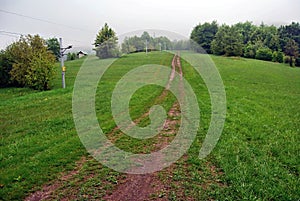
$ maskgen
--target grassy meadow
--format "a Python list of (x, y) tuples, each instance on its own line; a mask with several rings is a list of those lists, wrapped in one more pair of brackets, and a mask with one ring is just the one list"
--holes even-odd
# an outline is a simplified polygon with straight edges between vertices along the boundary
[[(299, 105), (300, 95), (300, 68), (289, 68), (288, 65), (241, 58), (212, 56), (224, 82), (227, 99), (227, 117), (222, 135), (217, 145), (211, 154), (203, 160), (198, 159), (199, 150), (208, 128), (210, 120), (210, 99), (204, 82), (189, 64), (182, 60), (183, 73), (197, 95), (200, 108), (201, 123), (196, 140), (184, 158), (177, 162), (171, 173), (163, 170), (159, 173), (161, 181), (170, 185), (168, 192), (163, 191), (158, 195), (153, 195), (153, 200), (163, 196), (170, 200), (184, 200), (188, 198), (196, 200), (298, 200), (300, 196), (299, 190), (300, 152), (300, 109)], [(53, 90), (41, 92), (25, 89), (10, 88), (0, 89), (0, 200), (21, 200), (33, 192), (61, 177), (62, 173), (72, 170), (83, 156), (89, 157), (76, 132), (72, 114), (72, 101), (73, 85), (78, 71), (84, 59), (66, 62), (66, 89), (61, 89), (61, 76), (59, 72), (53, 83)], [(96, 96), (96, 113), (101, 126), (106, 133), (110, 133), (115, 127), (110, 108), (110, 97), (116, 83), (125, 73), (138, 66), (151, 63), (171, 66), (173, 55), (169, 53), (151, 52), (147, 56), (143, 53), (127, 55), (117, 60), (108, 70), (99, 83)], [(75, 195), (77, 200), (100, 200), (106, 194), (113, 191), (120, 180), (127, 176), (104, 167), (90, 158), (81, 168), (78, 174), (55, 191), (53, 199), (58, 200), (67, 195)], [(130, 103), (131, 118), (138, 118), (143, 114), (155, 103), (161, 103), (167, 111), (176, 100), (170, 92), (163, 101), (156, 98), (163, 92), (163, 87), (147, 86), (135, 93)], [(116, 136), (109, 136), (120, 148), (138, 153), (151, 151), (156, 138), (145, 140), (134, 140), (123, 134)], [(147, 119), (141, 124), (150, 123)]]

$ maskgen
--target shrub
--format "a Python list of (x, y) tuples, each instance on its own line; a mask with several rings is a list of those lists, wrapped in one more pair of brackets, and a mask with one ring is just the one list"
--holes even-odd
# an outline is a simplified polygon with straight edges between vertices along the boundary
[(271, 61), (272, 59), (272, 50), (268, 48), (259, 48), (256, 53), (255, 58), (260, 60)]
[(288, 56), (284, 56), (283, 60), (285, 64), (286, 62), (286, 64), (289, 63), (290, 59), (290, 57)]
[(283, 60), (284, 56), (283, 52), (279, 51), (278, 53), (277, 51), (277, 62), (282, 63), (283, 63)]
[(272, 55), (272, 60), (273, 62), (277, 62), (282, 63), (283, 61), (283, 53), (279, 51), (274, 51)]
[(299, 57), (295, 59), (295, 66), (300, 67), (300, 57)]
[(34, 89), (41, 90), (46, 90), (50, 89), (50, 82), (52, 78), (55, 74), (55, 71), (52, 69), (54, 58), (56, 58), (51, 55), (44, 55), (40, 54), (33, 57), (31, 61), (25, 77), (26, 77), (26, 86), (28, 86)]
[(45, 41), (37, 35), (34, 36), (28, 35), (29, 36), (23, 37), (18, 41), (9, 46), (6, 50), (8, 54), (12, 56), (13, 60), (12, 68), (9, 73), (11, 80), (18, 86), (24, 87), (24, 86), (35, 89), (40, 90), (46, 90), (50, 89), (50, 81), (53, 79), (55, 71), (54, 62), (55, 64), (55, 58), (53, 54), (49, 51), (47, 49)]
[(12, 68), (12, 58), (11, 60), (10, 56), (7, 51), (1, 50), (0, 55), (0, 87), (5, 87), (9, 85), (10, 85), (10, 74), (9, 74)]
[(244, 57), (249, 58), (255, 58), (256, 50), (254, 45), (250, 44), (248, 44), (244, 49)]

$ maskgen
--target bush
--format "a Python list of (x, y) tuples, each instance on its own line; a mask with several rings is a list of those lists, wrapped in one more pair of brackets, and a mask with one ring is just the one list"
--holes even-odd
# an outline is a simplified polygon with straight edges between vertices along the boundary
[(282, 63), (283, 61), (283, 56), (284, 56), (282, 52), (278, 51), (274, 51), (272, 55), (272, 60), (273, 62), (277, 62)]
[(47, 49), (45, 41), (37, 35), (33, 36), (29, 35), (28, 36), (19, 38), (21, 39), (14, 43), (7, 48), (6, 52), (11, 56), (12, 60), (12, 68), (9, 73), (10, 79), (14, 82), (14, 86), (19, 86), (24, 87), (24, 86), (35, 89), (40, 90), (46, 90), (50, 89), (50, 81), (54, 78), (55, 72), (55, 66), (54, 68), (55, 59), (54, 55), (49, 51)]
[(283, 52), (279, 51), (277, 54), (277, 62), (282, 63), (283, 63), (283, 60), (284, 56)]
[(12, 68), (12, 58), (11, 60), (10, 56), (7, 51), (1, 50), (0, 55), (0, 87), (5, 87), (10, 85), (11, 83), (10, 78), (10, 74), (9, 74)]
[(244, 57), (249, 58), (255, 58), (256, 50), (255, 46), (251, 44), (248, 44), (244, 49)]
[(259, 48), (256, 53), (255, 58), (260, 60), (271, 61), (272, 61), (272, 50), (268, 48)]
[(272, 55), (272, 61), (275, 62), (277, 61), (277, 51), (274, 51)]
[(300, 67), (300, 57), (299, 57), (295, 59), (295, 66)]
[(26, 86), (28, 86), (34, 89), (41, 90), (46, 90), (50, 89), (50, 82), (53, 77), (54, 77), (55, 73), (56, 72), (52, 69), (54, 58), (56, 58), (51, 56), (53, 55), (44, 55), (40, 54), (32, 58), (30, 65), (27, 71), (26, 78)]
[(283, 60), (285, 64), (286, 62), (286, 64), (289, 63), (290, 59), (290, 57), (288, 56), (284, 56)]

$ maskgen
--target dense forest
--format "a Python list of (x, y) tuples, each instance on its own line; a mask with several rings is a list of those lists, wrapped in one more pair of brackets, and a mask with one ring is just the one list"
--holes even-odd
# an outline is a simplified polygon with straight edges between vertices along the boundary
[(262, 23), (261, 25), (257, 26), (250, 22), (238, 23), (230, 26), (225, 24), (219, 26), (215, 20), (214, 22), (201, 24), (194, 27), (190, 36), (191, 39), (199, 44), (206, 52), (210, 54), (230, 56), (239, 56), (277, 62), (286, 62), (292, 65), (300, 66), (299, 50), (300, 44), (300, 24), (295, 22), (288, 25), (284, 25), (277, 27), (273, 25), (269, 26)]

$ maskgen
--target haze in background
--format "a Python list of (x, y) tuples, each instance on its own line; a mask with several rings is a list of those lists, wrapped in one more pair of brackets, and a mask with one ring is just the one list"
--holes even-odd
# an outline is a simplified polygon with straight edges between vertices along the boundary
[[(166, 30), (178, 33), (188, 38), (193, 27), (200, 23), (209, 22), (215, 20), (219, 23), (233, 24), (238, 22), (251, 21), (255, 24), (261, 23), (278, 25), (291, 23), (293, 21), (300, 21), (300, 5), (299, 0), (226, 0), (211, 0), (207, 1), (197, 0), (188, 0), (184, 1), (174, 0), (69, 0), (62, 1), (60, 0), (43, 1), (31, 0), (0, 0), (0, 31), (13, 32), (9, 33), (0, 32), (0, 49), (4, 49), (8, 45), (19, 38), (18, 33), (23, 34), (38, 34), (44, 38), (57, 37), (62, 37), (65, 45), (69, 44), (73, 44), (75, 50), (83, 49), (87, 51), (92, 49), (92, 45), (96, 35), (100, 28), (107, 22), (119, 35), (137, 30), (150, 29), (155, 29)], [(149, 33), (153, 36), (156, 33)]]

